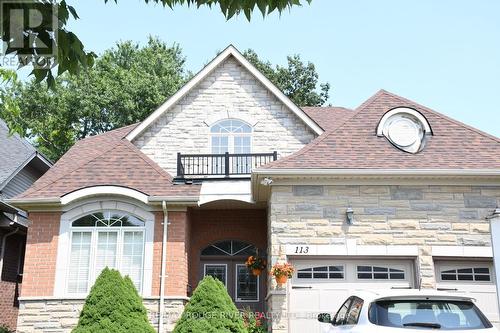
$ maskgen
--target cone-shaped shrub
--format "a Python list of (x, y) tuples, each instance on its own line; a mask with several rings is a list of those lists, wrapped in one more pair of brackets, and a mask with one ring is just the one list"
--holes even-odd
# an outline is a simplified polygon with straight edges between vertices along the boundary
[(147, 312), (137, 291), (129, 277), (123, 278), (117, 270), (112, 270), (105, 268), (97, 279), (88, 296), (80, 315), (77, 327), (73, 329), (72, 333), (154, 333), (155, 331), (148, 321)]
[(240, 314), (229, 295), (224, 285), (219, 281), (207, 275), (198, 285), (194, 292), (175, 328), (173, 333), (247, 333)]

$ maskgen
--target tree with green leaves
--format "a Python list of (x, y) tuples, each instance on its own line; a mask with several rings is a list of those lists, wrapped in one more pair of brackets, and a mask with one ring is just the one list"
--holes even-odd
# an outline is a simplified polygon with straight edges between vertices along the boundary
[(142, 121), (159, 105), (176, 92), (191, 75), (185, 68), (185, 60), (181, 48), (177, 45), (170, 46), (155, 38), (150, 38), (147, 44), (142, 47), (131, 42), (121, 42), (115, 47), (108, 50), (96, 61), (95, 66), (77, 74), (64, 73), (55, 80), (55, 89), (49, 90), (34, 79), (26, 83), (15, 80), (15, 73), (7, 72), (3, 78), (8, 79), (0, 90), (0, 117), (6, 121), (12, 131), (32, 140), (39, 150), (55, 161), (66, 152), (77, 140), (123, 126)]
[[(77, 74), (82, 70), (93, 66), (96, 54), (86, 49), (77, 35), (67, 29), (67, 25), (70, 18), (79, 19), (76, 9), (64, 0), (33, 0), (43, 17), (52, 17), (55, 24), (43, 23), (42, 29), (34, 29), (20, 25), (23, 29), (23, 34), (19, 34), (13, 37), (17, 39), (24, 39), (23, 35), (34, 40), (34, 46), (49, 45), (55, 40), (57, 41), (57, 53), (56, 58), (49, 55), (45, 56), (38, 54), (35, 48), (31, 47), (20, 49), (8, 46), (6, 53), (18, 56), (20, 63), (24, 65), (38, 63), (51, 64), (51, 65), (35, 67), (32, 72), (38, 83), (45, 79), (50, 87), (55, 87), (56, 83), (52, 70), (57, 65), (58, 76), (67, 71), (73, 75)], [(292, 7), (301, 5), (302, 0), (143, 0), (147, 3), (158, 3), (171, 8), (177, 5), (219, 7), (223, 15), (228, 19), (243, 12), (249, 21), (253, 12), (257, 8), (264, 16), (276, 11), (281, 12)], [(9, 18), (5, 17), (3, 29), (2, 40), (11, 43), (22, 42), (6, 34), (11, 23)], [(27, 11), (32, 8), (32, 3), (22, 1), (15, 5), (17, 9)], [(111, 0), (104, 0), (105, 4)], [(312, 0), (305, 0), (308, 4)], [(116, 4), (119, 0), (113, 0)]]
[(147, 315), (147, 311), (132, 281), (128, 276), (124, 277), (116, 270), (106, 268), (100, 274), (86, 299), (85, 303), (81, 312), (77, 326), (72, 331), (72, 333), (95, 333), (99, 332), (114, 333), (154, 333), (155, 329), (150, 325)]
[(287, 67), (276, 65), (274, 68), (269, 61), (262, 61), (254, 51), (248, 48), (243, 54), (246, 58), (283, 92), (283, 93), (299, 106), (322, 106), (328, 101), (330, 87), (329, 83), (318, 84), (319, 76), (313, 63), (309, 62), (307, 64), (302, 61), (299, 55), (287, 56)]
[(186, 306), (181, 317), (174, 328), (173, 333), (190, 333), (194, 332), (215, 333), (247, 333), (242, 317), (229, 295), (225, 286), (218, 280), (210, 276), (206, 276), (198, 285)]

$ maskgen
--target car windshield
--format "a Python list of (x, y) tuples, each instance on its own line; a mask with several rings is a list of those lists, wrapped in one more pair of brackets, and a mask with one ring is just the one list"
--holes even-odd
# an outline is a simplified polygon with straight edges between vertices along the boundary
[(430, 300), (426, 299), (424, 300), (383, 300), (374, 302), (371, 306), (369, 312), (369, 320), (374, 324), (381, 326), (413, 329), (444, 330), (463, 330), (489, 328), (493, 326), (472, 302), (466, 301), (458, 301)]

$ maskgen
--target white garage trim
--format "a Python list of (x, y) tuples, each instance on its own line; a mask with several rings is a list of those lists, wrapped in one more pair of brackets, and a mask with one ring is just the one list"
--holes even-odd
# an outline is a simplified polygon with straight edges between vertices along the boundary
[(492, 259), (473, 260), (473, 258), (466, 258), (457, 261), (457, 257), (449, 260), (441, 259), (434, 259), (436, 282), (436, 289), (467, 296), (475, 299), (478, 306), (491, 322), (497, 325), (500, 323), (497, 300), (497, 295), (495, 281), (495, 274)]
[(355, 239), (350, 240), (346, 240), (345, 245), (314, 245), (304, 244), (286, 245), (286, 255), (289, 256), (366, 256), (375, 256), (418, 257), (418, 246), (408, 245), (358, 245)]
[(415, 286), (415, 259), (400, 259), (377, 259), (364, 256), (360, 257), (346, 257), (333, 256), (319, 259), (303, 257), (296, 257), (290, 261), (297, 270), (287, 287), (289, 316), (289, 333), (296, 333), (308, 332), (315, 333), (323, 332), (323, 328), (316, 318), (318, 312), (334, 313), (343, 302), (357, 290), (367, 289), (372, 290), (397, 288), (398, 289), (408, 289)]
[(431, 250), (432, 256), (437, 257), (454, 257), (477, 258), (492, 258), (493, 254), (492, 247), (486, 246), (432, 246)]

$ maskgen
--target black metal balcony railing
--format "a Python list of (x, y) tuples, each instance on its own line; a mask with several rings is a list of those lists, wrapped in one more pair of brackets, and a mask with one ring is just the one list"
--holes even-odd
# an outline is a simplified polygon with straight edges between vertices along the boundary
[(177, 154), (177, 178), (196, 177), (215, 177), (220, 178), (221, 176), (226, 177), (242, 175), (249, 175), (252, 170), (277, 159), (277, 151), (270, 153), (252, 153), (234, 154), (230, 153), (220, 154)]

